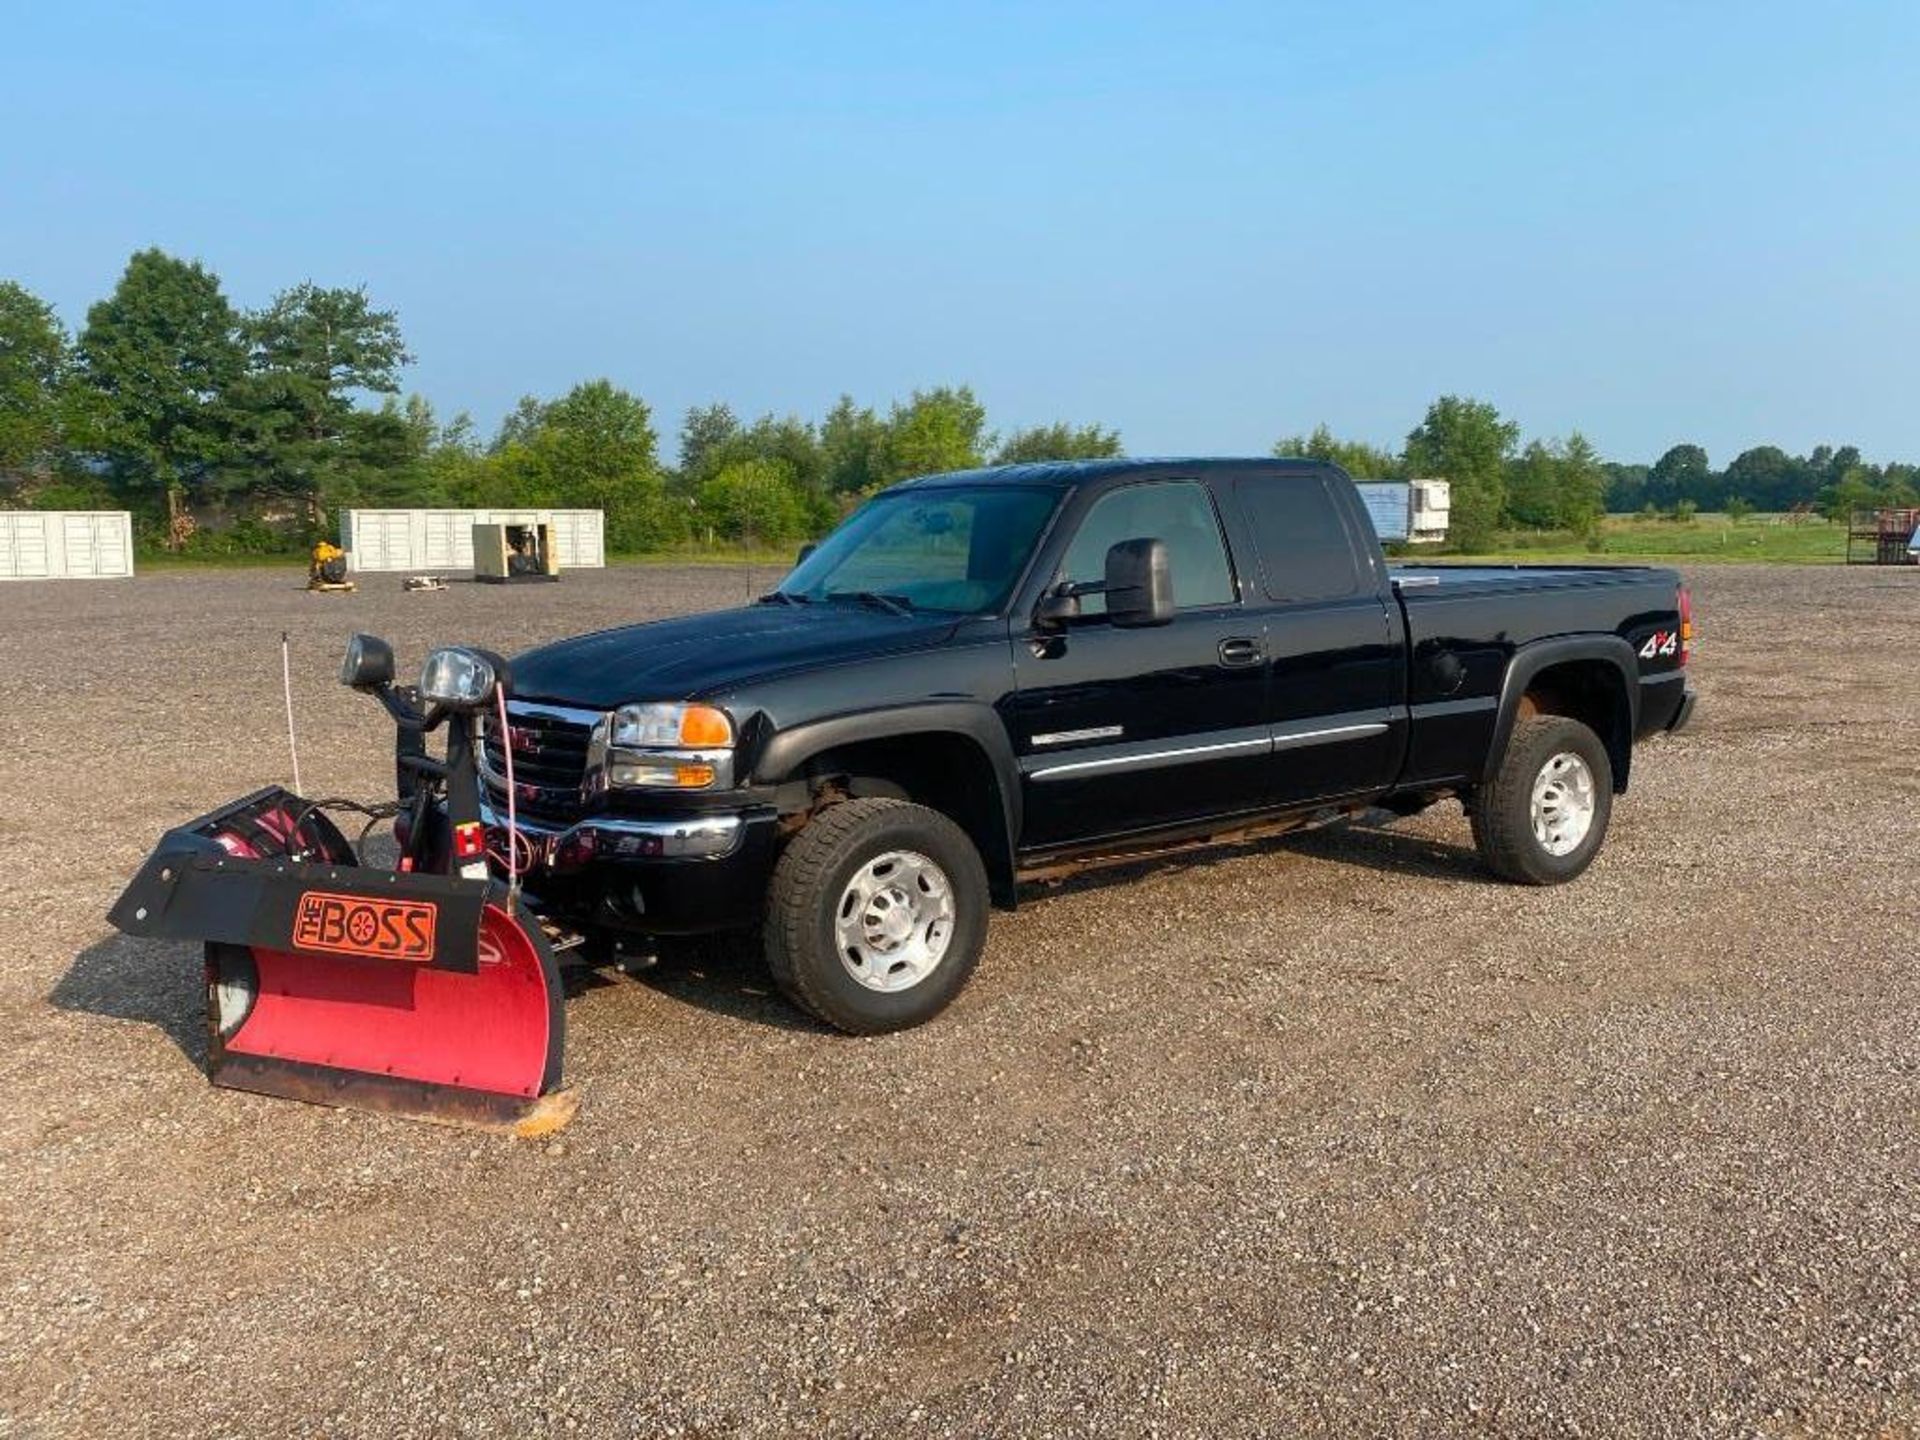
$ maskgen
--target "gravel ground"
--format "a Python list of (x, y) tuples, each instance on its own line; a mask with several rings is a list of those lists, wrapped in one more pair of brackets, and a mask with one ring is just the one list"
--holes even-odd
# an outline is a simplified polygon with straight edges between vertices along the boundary
[(1920, 572), (1719, 567), (1698, 572), (1700, 713), (1691, 732), (1646, 748), (1602, 859), (1577, 885), (1527, 892), (1482, 877), (1454, 806), (1388, 831), (1335, 830), (1047, 891), (996, 925), (979, 974), (950, 1014), (920, 1032), (853, 1042), (801, 1021), (746, 960), (685, 961), (573, 1000), (568, 1062), (586, 1103), (561, 1138), (529, 1144), (209, 1090), (199, 1072), (197, 952), (118, 938), (100, 917), (162, 828), (285, 772), (277, 638), (292, 632), (309, 789), (379, 794), (389, 738), (377, 710), (333, 685), (337, 646), (351, 627), (385, 632), (413, 659), (435, 638), (515, 646), (601, 623), (731, 603), (771, 578), (723, 570), (615, 569), (541, 587), (405, 596), (385, 577), (350, 597), (307, 596), (284, 570), (0, 588), (0, 1083), (0, 1436), (980, 1435), (1913, 1434), (1920, 1430), (1920, 1140), (1916, 1140), (1920, 790), (1914, 675)]

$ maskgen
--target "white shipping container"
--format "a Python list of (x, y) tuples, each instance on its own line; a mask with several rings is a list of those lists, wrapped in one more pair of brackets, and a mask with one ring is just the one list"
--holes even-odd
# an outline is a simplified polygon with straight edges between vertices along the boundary
[(472, 527), (476, 524), (551, 524), (561, 573), (573, 569), (605, 567), (604, 512), (596, 510), (492, 509), (414, 509), (353, 509), (341, 513), (340, 545), (347, 553), (349, 569), (356, 572), (393, 571), (398, 572), (473, 571)]
[(0, 513), (0, 580), (107, 578), (126, 578), (134, 574), (131, 520), (129, 512), (93, 512), (17, 511)]

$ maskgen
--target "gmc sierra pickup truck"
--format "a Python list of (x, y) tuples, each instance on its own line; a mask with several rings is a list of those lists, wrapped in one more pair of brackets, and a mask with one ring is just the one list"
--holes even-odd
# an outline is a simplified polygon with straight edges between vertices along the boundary
[[(916, 478), (875, 495), (753, 606), (619, 628), (543, 646), (513, 659), (505, 726), (490, 721), (481, 747), (482, 809), (498, 855), (511, 843), (538, 909), (587, 934), (636, 939), (757, 925), (773, 977), (794, 1001), (837, 1028), (867, 1034), (921, 1023), (948, 1005), (976, 966), (992, 906), (1013, 909), (1019, 882), (1114, 857), (1279, 830), (1376, 807), (1407, 816), (1450, 795), (1463, 801), (1483, 863), (1508, 880), (1541, 886), (1579, 876), (1602, 846), (1615, 796), (1627, 790), (1636, 742), (1689, 720), (1690, 597), (1675, 572), (1644, 567), (1389, 567), (1350, 479), (1334, 466), (1299, 461), (1204, 459), (1023, 465)], [(509, 757), (518, 841), (505, 839)]]

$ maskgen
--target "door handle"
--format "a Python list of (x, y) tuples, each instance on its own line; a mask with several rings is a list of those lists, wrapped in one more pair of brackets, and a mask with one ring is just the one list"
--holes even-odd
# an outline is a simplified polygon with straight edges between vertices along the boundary
[(1263, 658), (1263, 647), (1258, 639), (1251, 637), (1230, 637), (1219, 641), (1218, 652), (1221, 665), (1231, 667), (1244, 667), (1258, 664)]

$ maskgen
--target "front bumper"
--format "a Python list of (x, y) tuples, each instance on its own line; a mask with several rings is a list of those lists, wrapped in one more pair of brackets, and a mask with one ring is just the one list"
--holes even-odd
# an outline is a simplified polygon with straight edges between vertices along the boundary
[[(655, 934), (682, 934), (751, 927), (759, 922), (764, 892), (776, 854), (777, 815), (769, 808), (656, 817), (592, 816), (568, 825), (515, 817), (520, 843), (516, 852), (524, 888), (542, 910), (573, 922)], [(483, 793), (480, 807), (498, 875), (506, 876), (498, 858), (510, 853), (505, 812)]]

